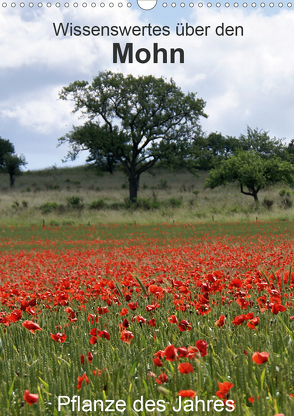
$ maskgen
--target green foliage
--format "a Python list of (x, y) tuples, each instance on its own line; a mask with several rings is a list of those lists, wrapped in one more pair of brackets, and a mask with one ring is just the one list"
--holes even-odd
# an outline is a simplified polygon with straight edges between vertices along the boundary
[(3, 158), (4, 160), (4, 166), (3, 168), (4, 172), (8, 173), (10, 177), (10, 187), (14, 187), (15, 177), (21, 174), (21, 168), (27, 164), (24, 155), (20, 155), (8, 153), (6, 153)]
[(67, 197), (67, 203), (70, 208), (75, 209), (82, 209), (84, 206), (82, 198), (81, 198), (78, 196), (70, 196), (72, 197)]
[(98, 210), (101, 209), (105, 208), (106, 204), (104, 200), (102, 199), (98, 199), (100, 200), (93, 201), (89, 204), (89, 208), (92, 209)]
[(279, 191), (279, 195), (282, 197), (286, 196), (290, 197), (291, 193), (291, 191), (285, 188), (281, 188)]
[(202, 99), (196, 99), (196, 94), (192, 93), (184, 94), (171, 78), (169, 82), (162, 78), (156, 78), (151, 75), (135, 77), (131, 75), (125, 76), (122, 73), (100, 72), (90, 85), (87, 81), (76, 81), (60, 91), (60, 99), (65, 100), (72, 99), (75, 104), (73, 112), (81, 112), (88, 117), (88, 121), (83, 126), (77, 127), (63, 137), (59, 139), (59, 144), (68, 143), (71, 149), (66, 158), (74, 160), (81, 150), (89, 150), (90, 154), (88, 161), (94, 163), (98, 169), (106, 170), (112, 172), (116, 163), (120, 162), (129, 179), (130, 199), (133, 203), (137, 195), (140, 175), (154, 165), (156, 161), (165, 157), (171, 143), (178, 145), (179, 141), (186, 141), (197, 128), (200, 116), (206, 117), (203, 111), (205, 104)]
[[(294, 168), (291, 164), (276, 157), (266, 159), (251, 150), (249, 151), (239, 151), (237, 155), (231, 156), (228, 160), (222, 161), (218, 167), (212, 170), (205, 182), (205, 187), (212, 189), (221, 185), (225, 185), (231, 182), (236, 182), (240, 187), (242, 193), (246, 195), (252, 195), (257, 202), (258, 198), (257, 195), (260, 189), (262, 189), (269, 185), (282, 182), (290, 185), (294, 184)], [(246, 186), (248, 191), (243, 191)]]
[(40, 208), (43, 214), (47, 214), (53, 212), (51, 211), (55, 211), (58, 207), (58, 206), (57, 202), (47, 202), (40, 206)]
[(8, 140), (4, 139), (0, 137), (0, 169), (4, 169), (5, 165), (5, 161), (4, 159), (5, 155), (9, 154), (13, 154), (15, 151), (14, 145)]
[(274, 204), (274, 200), (270, 199), (266, 197), (265, 197), (262, 202), (262, 204), (266, 209), (271, 210)]

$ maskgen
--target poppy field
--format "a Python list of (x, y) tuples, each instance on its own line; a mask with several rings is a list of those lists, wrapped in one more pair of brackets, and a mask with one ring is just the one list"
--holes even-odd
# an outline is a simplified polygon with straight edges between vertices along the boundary
[(0, 232), (0, 416), (41, 415), (55, 416), (112, 414), (117, 415), (181, 415), (289, 416), (294, 414), (294, 315), (293, 304), (294, 282), (293, 251), (294, 223), (289, 220), (251, 223), (198, 224), (114, 225), (48, 227), (1, 227)]

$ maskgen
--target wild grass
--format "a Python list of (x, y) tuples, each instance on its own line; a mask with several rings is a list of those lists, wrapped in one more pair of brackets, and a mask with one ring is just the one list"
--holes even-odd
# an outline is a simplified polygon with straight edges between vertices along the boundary
[(285, 219), (294, 219), (293, 193), (291, 189), (280, 184), (259, 192), (259, 205), (254, 202), (253, 197), (242, 195), (237, 185), (231, 185), (214, 189), (204, 189), (204, 182), (208, 172), (199, 172), (198, 178), (186, 171), (170, 172), (166, 170), (155, 168), (141, 175), (137, 205), (131, 207), (128, 201), (129, 194), (127, 176), (120, 170), (115, 171), (112, 175), (108, 173), (99, 176), (92, 170), (85, 166), (74, 168), (52, 168), (39, 171), (28, 171), (17, 179), (14, 189), (8, 189), (8, 175), (0, 174), (0, 181), (2, 185), (0, 192), (0, 225), (24, 225), (43, 224), (50, 225), (116, 223), (139, 223), (144, 224), (169, 222), (192, 223), (222, 221), (247, 221)]

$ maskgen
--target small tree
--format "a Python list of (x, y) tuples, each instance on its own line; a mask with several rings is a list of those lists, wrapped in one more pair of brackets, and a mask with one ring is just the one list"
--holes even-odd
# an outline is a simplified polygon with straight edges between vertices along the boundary
[(156, 78), (150, 75), (136, 78), (131, 75), (125, 76), (120, 73), (108, 72), (100, 72), (90, 85), (87, 81), (77, 81), (62, 89), (59, 98), (65, 100), (72, 99), (75, 104), (73, 112), (81, 111), (82, 115), (88, 118), (87, 123), (80, 128), (76, 127), (58, 141), (61, 144), (66, 142), (72, 147), (67, 157), (72, 160), (76, 158), (79, 152), (86, 149), (90, 151), (90, 156), (89, 160), (96, 161), (98, 165), (106, 166), (111, 169), (114, 163), (122, 164), (128, 176), (129, 184), (130, 199), (133, 203), (137, 196), (140, 175), (153, 166), (157, 161), (164, 159), (164, 152), (170, 143), (175, 143), (192, 137), (192, 133), (199, 127), (199, 116), (206, 116), (203, 111), (205, 104), (202, 99), (196, 99), (196, 93), (185, 94), (175, 84), (173, 80), (167, 81), (162, 78)]
[(233, 182), (239, 183), (241, 193), (252, 196), (257, 203), (258, 199), (258, 192), (262, 189), (269, 185), (282, 182), (286, 184), (293, 185), (294, 183), (294, 166), (287, 162), (275, 157), (266, 159), (254, 152), (241, 150), (235, 155), (226, 160), (223, 160), (218, 167), (210, 171), (209, 177), (205, 180), (205, 188), (213, 188)]
[(21, 169), (23, 165), (24, 167), (27, 163), (24, 156), (21, 153), (21, 155), (6, 153), (4, 156), (4, 172), (8, 173), (10, 177), (10, 187), (13, 187), (15, 182), (15, 177), (21, 174)]
[(4, 159), (5, 155), (9, 154), (13, 154), (15, 152), (14, 145), (8, 140), (4, 139), (0, 137), (0, 169), (3, 169), (5, 165)]

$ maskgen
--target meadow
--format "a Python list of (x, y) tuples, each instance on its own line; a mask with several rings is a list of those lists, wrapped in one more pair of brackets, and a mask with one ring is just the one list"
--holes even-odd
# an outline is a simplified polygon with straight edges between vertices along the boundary
[(293, 225), (292, 190), (281, 185), (261, 192), (258, 206), (234, 186), (212, 190), (203, 189), (206, 173), (201, 172), (198, 178), (186, 172), (168, 172), (156, 168), (141, 177), (138, 203), (134, 206), (129, 205), (126, 179), (121, 171), (100, 176), (84, 167), (59, 169), (52, 168), (37, 172), (27, 172), (17, 179), (14, 190), (5, 186), (6, 175), (1, 174), (0, 227), (0, 416), (49, 415), (58, 416), (112, 414), (118, 415), (159, 416), (184, 415), (287, 416), (294, 414), (294, 376), (292, 366), (294, 358), (293, 263)]
[(294, 274), (291, 270), (293, 259), (293, 221), (276, 220), (270, 221), (207, 223), (116, 224), (45, 226), (1, 226), (0, 243), (1, 302), (0, 323), (0, 414), (4, 416), (33, 415), (94, 415), (98, 414), (133, 415), (198, 415), (273, 416), (294, 414), (293, 333), (294, 320), (293, 301)]
[(293, 190), (280, 184), (259, 192), (260, 203), (256, 205), (252, 197), (242, 195), (239, 188), (235, 185), (213, 189), (204, 189), (204, 181), (207, 176), (207, 172), (199, 172), (198, 178), (185, 170), (173, 172), (156, 167), (141, 175), (137, 204), (131, 207), (128, 201), (128, 183), (125, 174), (118, 169), (113, 174), (105, 173), (100, 176), (85, 166), (74, 168), (57, 168), (53, 167), (39, 171), (29, 171), (16, 178), (15, 187), (10, 190), (8, 175), (0, 174), (0, 225), (62, 225), (129, 223), (139, 223), (143, 224), (169, 222), (196, 223), (206, 222), (245, 221), (284, 219), (294, 219)]

